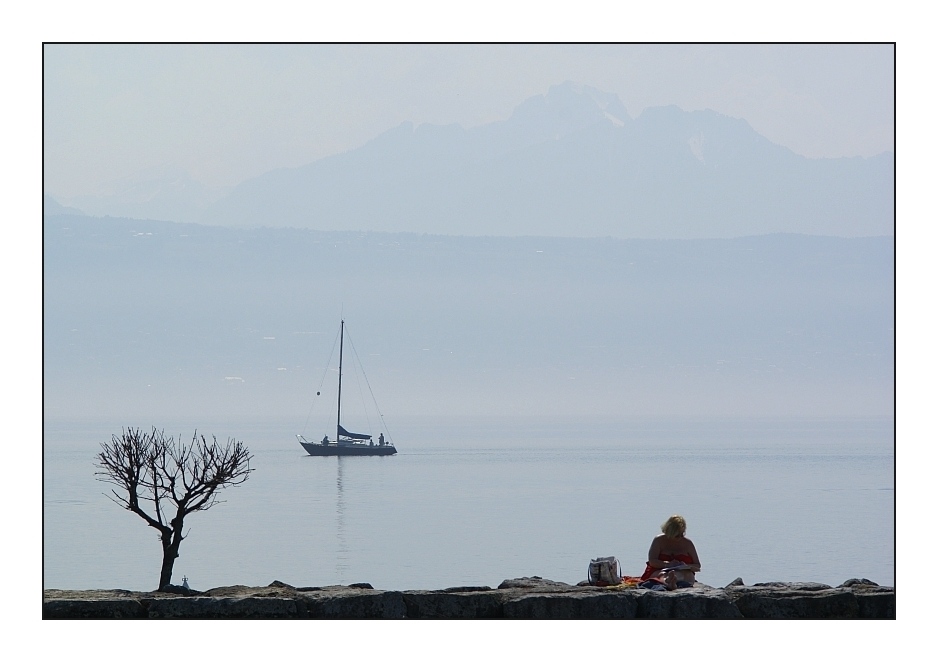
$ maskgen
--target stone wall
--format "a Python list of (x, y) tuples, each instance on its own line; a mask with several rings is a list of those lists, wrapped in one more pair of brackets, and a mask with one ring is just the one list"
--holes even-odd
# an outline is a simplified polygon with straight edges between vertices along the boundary
[(745, 586), (740, 579), (721, 589), (699, 584), (692, 588), (668, 592), (626, 587), (573, 586), (536, 577), (507, 580), (497, 587), (458, 587), (434, 591), (377, 591), (367, 584), (299, 588), (277, 581), (266, 587), (230, 586), (199, 592), (173, 587), (168, 591), (146, 593), (121, 590), (76, 591), (47, 589), (43, 595), (43, 619), (499, 619), (810, 619), (895, 618), (895, 590), (862, 580), (849, 580), (837, 588), (817, 583), (768, 583)]

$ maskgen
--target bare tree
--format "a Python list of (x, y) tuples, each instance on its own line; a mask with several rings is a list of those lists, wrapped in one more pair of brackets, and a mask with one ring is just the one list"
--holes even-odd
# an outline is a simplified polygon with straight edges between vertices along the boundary
[(218, 503), (217, 492), (226, 487), (240, 484), (247, 480), (252, 470), (249, 465), (252, 456), (242, 442), (231, 439), (222, 447), (213, 436), (211, 444), (196, 432), (189, 444), (175, 443), (172, 436), (168, 437), (154, 427), (150, 434), (137, 429), (124, 430), (121, 436), (113, 435), (109, 444), (103, 444), (95, 462), (98, 479), (115, 485), (120, 489), (112, 489), (109, 497), (119, 505), (143, 518), (148, 525), (158, 530), (163, 550), (163, 557), (159, 583), (160, 590), (171, 583), (173, 566), (182, 540), (184, 518), (195, 511), (206, 510)]

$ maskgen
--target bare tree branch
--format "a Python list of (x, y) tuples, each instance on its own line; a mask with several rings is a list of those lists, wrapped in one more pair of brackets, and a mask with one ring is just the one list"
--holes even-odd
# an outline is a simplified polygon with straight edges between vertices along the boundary
[[(95, 459), (97, 479), (116, 485), (108, 497), (123, 508), (136, 514), (159, 532), (164, 554), (159, 588), (170, 583), (173, 563), (183, 538), (183, 522), (186, 515), (199, 510), (206, 510), (219, 503), (217, 492), (229, 486), (241, 484), (249, 478), (251, 455), (244, 443), (231, 439), (222, 447), (213, 436), (211, 444), (196, 432), (189, 444), (178, 443), (155, 428), (148, 434), (139, 429), (127, 428), (119, 436), (113, 435), (110, 443), (104, 444)], [(167, 519), (164, 507), (174, 512), (172, 519)]]

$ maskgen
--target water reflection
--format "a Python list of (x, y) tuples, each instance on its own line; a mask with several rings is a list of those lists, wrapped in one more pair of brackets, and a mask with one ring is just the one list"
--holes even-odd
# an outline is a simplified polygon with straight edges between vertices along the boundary
[(343, 490), (343, 464), (345, 459), (341, 456), (337, 456), (336, 485), (337, 485), (336, 510), (337, 547), (336, 562), (336, 575), (340, 584), (347, 583), (347, 575), (349, 568), (349, 550), (346, 533), (345, 522), (345, 502)]

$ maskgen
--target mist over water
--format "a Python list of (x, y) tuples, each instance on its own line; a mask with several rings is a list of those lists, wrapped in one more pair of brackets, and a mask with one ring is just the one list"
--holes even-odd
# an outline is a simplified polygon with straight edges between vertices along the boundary
[[(265, 585), (276, 579), (302, 587), (367, 581), (381, 589), (435, 589), (463, 585), (496, 585), (506, 578), (535, 575), (572, 584), (584, 578), (589, 559), (614, 554), (627, 574), (641, 573), (650, 541), (667, 515), (683, 513), (703, 562), (698, 581), (720, 587), (740, 576), (749, 584), (761, 581), (816, 581), (836, 585), (851, 577), (865, 577), (883, 585), (894, 585), (894, 438), (891, 418), (742, 418), (398, 417), (392, 424), (399, 453), (391, 458), (318, 458), (307, 456), (295, 441), (295, 428), (280, 421), (236, 420), (214, 422), (220, 437), (236, 436), (254, 451), (254, 473), (246, 484), (223, 492), (224, 503), (187, 519), (188, 534), (175, 567), (174, 582), (186, 575), (196, 589), (235, 584)], [(154, 530), (106, 498), (107, 484), (94, 480), (92, 461), (99, 444), (118, 431), (108, 420), (46, 421), (44, 464), (44, 587), (155, 589), (161, 550)]]
[[(666, 516), (682, 513), (702, 558), (701, 582), (720, 587), (731, 581), (818, 581), (834, 585), (854, 576), (894, 584), (894, 242), (891, 236), (847, 239), (790, 235), (685, 241), (464, 237), (212, 228), (158, 222), (47, 215), (44, 230), (44, 320), (43, 555), (45, 587), (153, 589), (158, 577), (160, 550), (156, 532), (103, 496), (109, 486), (94, 479), (93, 455), (123, 427), (159, 428), (188, 440), (193, 432), (243, 440), (255, 455), (251, 480), (222, 494), (225, 503), (191, 516), (174, 575), (197, 588), (280, 581), (311, 586), (365, 581), (389, 590), (490, 584), (530, 574), (575, 584), (592, 557), (616, 555), (629, 575), (641, 573), (651, 539)], [(335, 431), (335, 340), (342, 315), (349, 331), (343, 387), (343, 425), (375, 436), (384, 424), (399, 453), (389, 458), (315, 458), (305, 455), (294, 435), (317, 439)], [(372, 390), (382, 414), (357, 411)]]
[(894, 241), (890, 236), (851, 239), (782, 235), (722, 240), (654, 241), (597, 239), (450, 237), (370, 233), (323, 233), (295, 230), (240, 230), (144, 221), (57, 216), (46, 218), (44, 277), (44, 411), (50, 417), (115, 416), (160, 426), (166, 418), (305, 417), (317, 389), (335, 387), (324, 375), (342, 315), (382, 410), (395, 415), (673, 415), (768, 416), (892, 415), (894, 392)]

